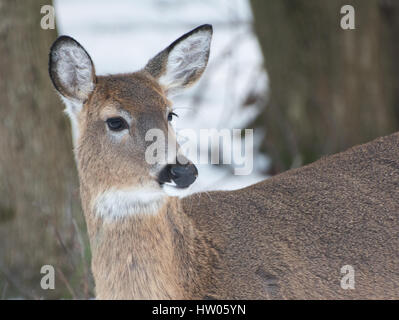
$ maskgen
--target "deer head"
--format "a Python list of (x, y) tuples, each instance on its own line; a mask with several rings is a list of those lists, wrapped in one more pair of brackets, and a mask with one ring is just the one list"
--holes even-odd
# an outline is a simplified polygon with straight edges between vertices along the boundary
[[(205, 70), (209, 56), (212, 31), (211, 25), (203, 25), (182, 36), (150, 60), (144, 68), (138, 72), (105, 76), (97, 76), (93, 62), (86, 50), (75, 40), (70, 37), (60, 36), (50, 49), (49, 73), (55, 87), (66, 105), (66, 112), (71, 120), (75, 154), (80, 178), (83, 205), (89, 205), (91, 210), (104, 217), (122, 216), (134, 213), (155, 213), (163, 204), (167, 195), (167, 187), (186, 188), (195, 181), (197, 174), (197, 167), (167, 147), (176, 143), (170, 121), (175, 114), (169, 98), (197, 81)], [(166, 160), (150, 164), (146, 159), (146, 150), (152, 142), (145, 139), (147, 132), (155, 129), (164, 134), (165, 142)]]

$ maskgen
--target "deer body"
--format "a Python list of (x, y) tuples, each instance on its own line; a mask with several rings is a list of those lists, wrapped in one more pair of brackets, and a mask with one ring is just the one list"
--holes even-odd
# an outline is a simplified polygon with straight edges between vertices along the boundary
[[(186, 299), (341, 299), (399, 298), (399, 150), (399, 133), (318, 161), (306, 167), (287, 172), (242, 190), (193, 195), (184, 199), (170, 198), (162, 211), (156, 216), (131, 217), (122, 222), (95, 227), (95, 221), (89, 222), (90, 235), (93, 254), (93, 267), (99, 298)], [(340, 285), (342, 265), (351, 264), (355, 270), (355, 290), (343, 290)]]
[[(97, 299), (285, 299), (399, 298), (399, 134), (395, 134), (329, 157), (308, 166), (287, 172), (252, 186), (237, 191), (201, 193), (182, 198), (168, 196), (165, 192), (167, 186), (185, 188), (194, 181), (197, 173), (195, 166), (167, 150), (167, 162), (151, 164), (144, 158), (149, 143), (143, 138), (152, 127), (165, 132), (171, 129), (168, 120), (173, 111), (168, 96), (196, 81), (206, 67), (212, 28), (206, 25), (195, 29), (177, 40), (151, 60), (144, 69), (135, 73), (100, 77), (95, 75), (94, 66), (86, 51), (74, 40), (68, 37), (59, 37), (50, 51), (50, 74), (54, 84), (64, 100), (73, 124), (75, 152), (80, 181), (80, 189), (92, 250), (92, 268), (96, 284)], [(355, 272), (355, 288), (346, 290), (341, 287), (341, 267), (351, 265)], [(181, 159), (172, 165), (171, 159)]]

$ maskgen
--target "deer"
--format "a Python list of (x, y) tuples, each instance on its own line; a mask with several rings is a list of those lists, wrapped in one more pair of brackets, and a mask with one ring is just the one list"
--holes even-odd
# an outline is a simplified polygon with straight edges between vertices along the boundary
[[(208, 62), (213, 29), (211, 25), (202, 25), (183, 35), (157, 54), (140, 70), (123, 74), (97, 75), (91, 57), (77, 41), (68, 36), (60, 36), (52, 45), (49, 56), (49, 74), (55, 88), (66, 106), (65, 112), (70, 117), (75, 157), (80, 185), (80, 193), (92, 254), (91, 266), (94, 278), (96, 299), (380, 299), (399, 299), (399, 132), (333, 155), (326, 156), (311, 164), (276, 175), (256, 184), (238, 190), (201, 192), (185, 196), (170, 196), (170, 190), (184, 191), (194, 183), (198, 174), (195, 164), (178, 156), (179, 150), (168, 152), (163, 162), (149, 164), (144, 157), (149, 142), (144, 139), (146, 132), (155, 128), (165, 133), (174, 131), (170, 121), (174, 115), (171, 97), (194, 84), (203, 74)], [(176, 144), (176, 135), (170, 134), (167, 139)]]

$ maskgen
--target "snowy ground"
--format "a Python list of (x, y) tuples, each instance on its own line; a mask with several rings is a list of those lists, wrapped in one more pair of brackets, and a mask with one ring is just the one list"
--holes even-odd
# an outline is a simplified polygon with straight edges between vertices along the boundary
[[(69, 35), (79, 41), (91, 55), (98, 74), (105, 74), (134, 71), (143, 67), (149, 59), (177, 38), (198, 25), (209, 23), (215, 28), (208, 68), (198, 84), (173, 100), (175, 110), (179, 117), (174, 124), (178, 131), (185, 128), (200, 129), (244, 128), (256, 116), (258, 109), (256, 104), (242, 106), (250, 93), (262, 92), (267, 86), (267, 77), (262, 68), (262, 56), (257, 40), (251, 29), (252, 16), (248, 0), (130, 0), (116, 0), (112, 1), (102, 0), (55, 0), (58, 32)], [(235, 176), (230, 166), (199, 165), (199, 177), (190, 192), (220, 189), (236, 189), (252, 184), (265, 178), (260, 172), (268, 166), (268, 159), (257, 153), (255, 147), (254, 156), (254, 169), (252, 174), (247, 176)], [(260, 138), (255, 132), (255, 142)]]

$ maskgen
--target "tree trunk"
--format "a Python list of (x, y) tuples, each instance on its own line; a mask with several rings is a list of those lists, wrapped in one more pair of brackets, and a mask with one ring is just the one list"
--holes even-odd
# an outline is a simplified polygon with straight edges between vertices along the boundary
[[(251, 0), (255, 21), (255, 30), (258, 36), (265, 59), (265, 66), (270, 78), (270, 95), (266, 107), (255, 123), (255, 127), (267, 128), (262, 150), (272, 156), (273, 172), (278, 172), (314, 161), (324, 155), (339, 152), (349, 147), (395, 131), (399, 126), (399, 70), (398, 55), (399, 51), (398, 38), (399, 4), (393, 1), (371, 0), (337, 0), (331, 1), (309, 0)], [(341, 6), (351, 4), (355, 10), (355, 30), (343, 30), (340, 25), (341, 19), (344, 15), (340, 13)]]
[[(71, 138), (69, 125), (62, 111), (63, 107), (52, 88), (48, 74), (48, 54), (49, 48), (57, 35), (55, 30), (43, 30), (40, 25), (41, 15), (40, 11), (43, 1), (36, 0), (22, 1), (0, 0), (0, 196), (0, 292), (6, 297), (48, 297), (73, 296), (74, 287), (78, 286), (78, 274), (83, 272), (83, 261), (79, 252), (84, 256), (85, 236), (79, 244), (76, 224), (83, 227), (78, 188), (78, 182), (72, 152)], [(40, 284), (42, 265), (52, 265), (55, 269), (55, 290), (42, 290)]]

